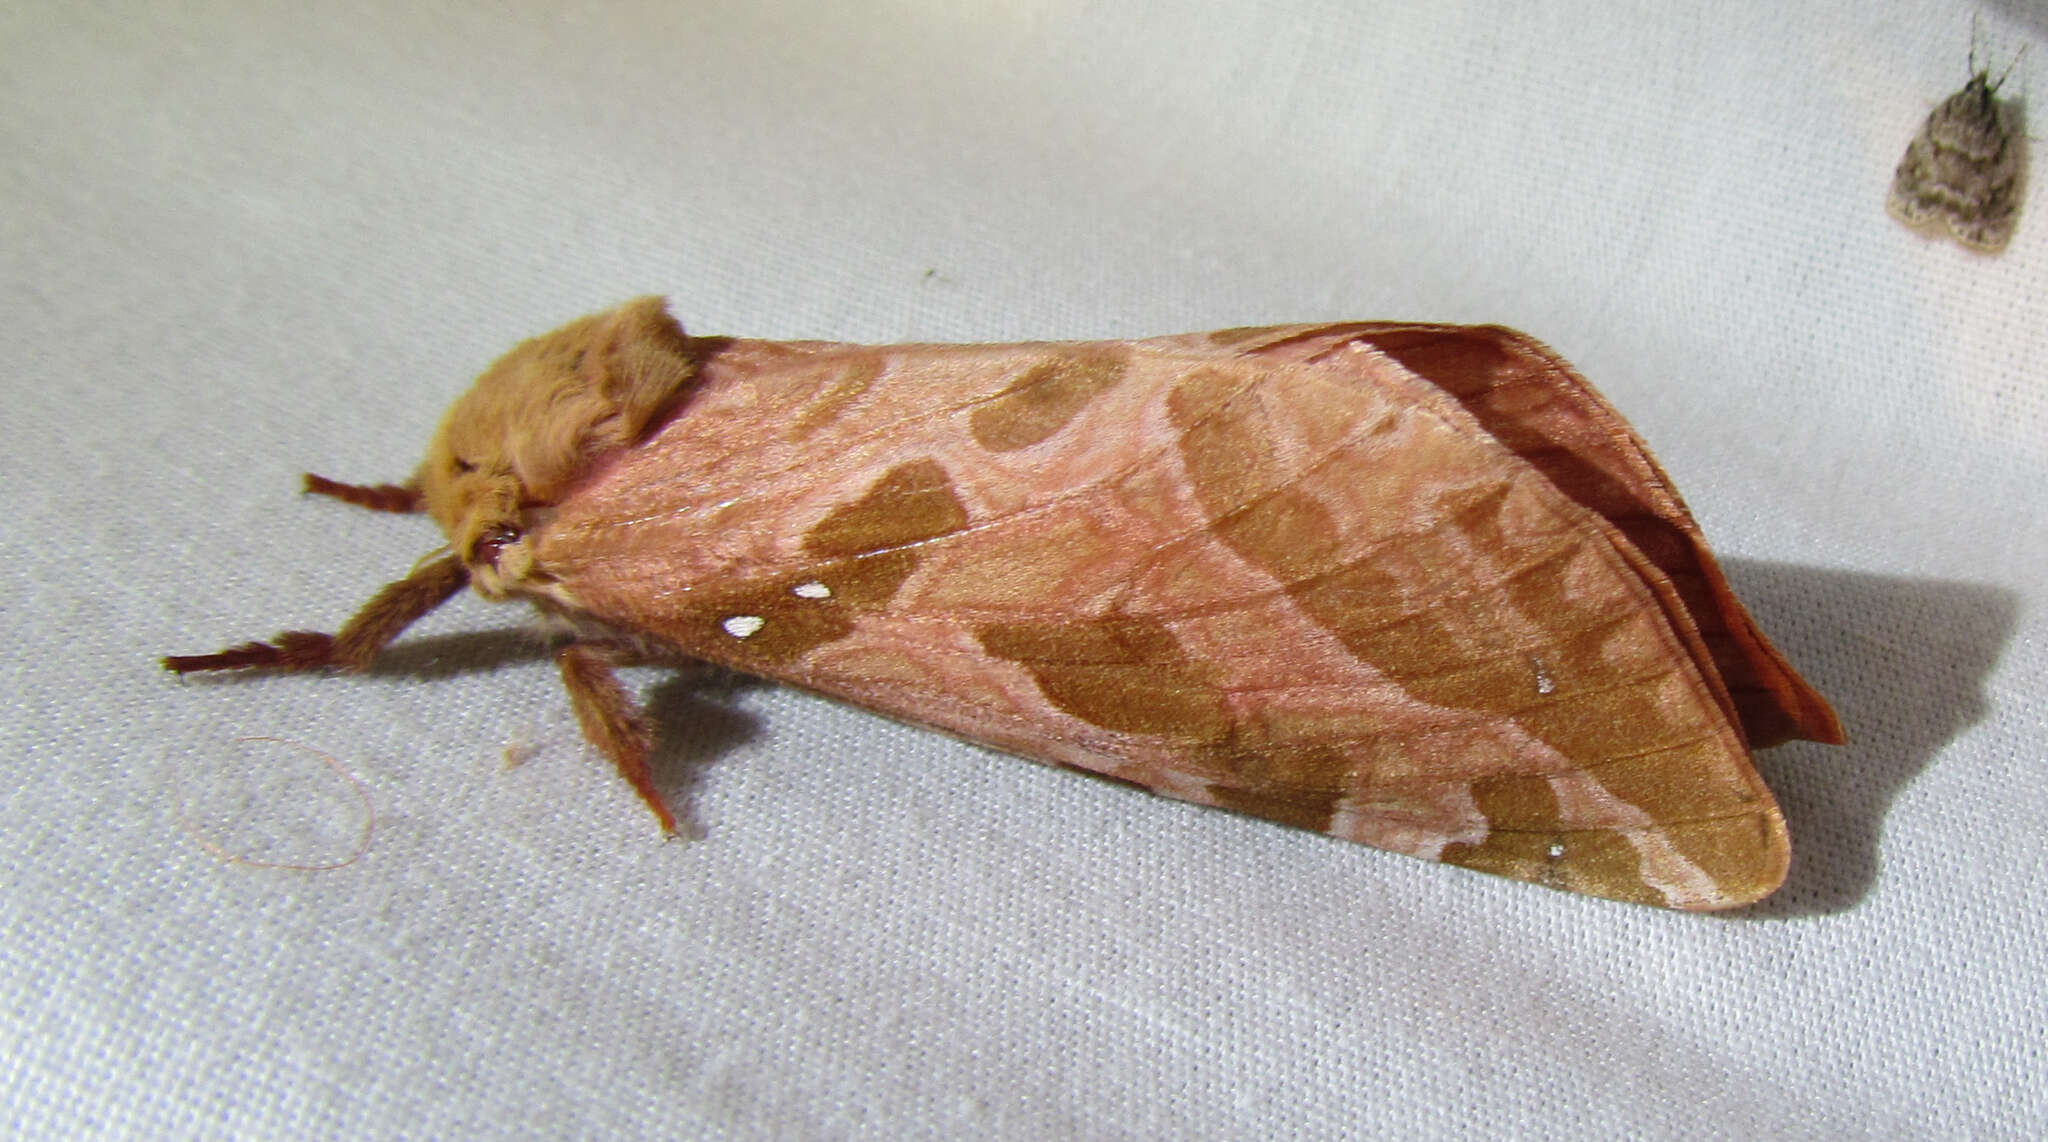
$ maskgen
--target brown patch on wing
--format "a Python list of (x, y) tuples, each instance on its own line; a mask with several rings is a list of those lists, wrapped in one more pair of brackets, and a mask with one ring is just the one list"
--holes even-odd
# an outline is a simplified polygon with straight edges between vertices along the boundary
[(1193, 658), (1167, 626), (1151, 618), (1109, 616), (1076, 622), (1025, 621), (990, 623), (977, 628), (976, 635), (986, 652), (1027, 669), (1047, 700), (1065, 713), (1112, 732), (1153, 737), (1170, 743), (1181, 760), (1175, 768), (1186, 774), (1209, 774), (1212, 778), (1198, 799), (1217, 806), (1316, 831), (1326, 831), (1352, 765), (1336, 748), (1320, 743), (1284, 745), (1246, 740), (1272, 728), (1240, 723), (1218, 674)]
[(1319, 833), (1328, 832), (1337, 803), (1335, 795), (1312, 790), (1246, 788), (1213, 783), (1208, 789), (1208, 803), (1220, 808)]
[(1213, 521), (1277, 488), (1284, 478), (1271, 454), (1272, 442), (1255, 419), (1231, 410), (1231, 404), (1250, 387), (1250, 381), (1240, 373), (1222, 369), (1199, 369), (1182, 378), (1168, 396), (1168, 414), (1182, 433), (1179, 444), (1189, 471), (1197, 475), (1197, 490)]
[(1292, 488), (1283, 488), (1215, 521), (1214, 528), (1233, 550), (1257, 550), (1270, 554), (1269, 572), (1283, 582), (1295, 582), (1332, 571), (1337, 565), (1337, 543), (1339, 532), (1329, 509), (1308, 493)]
[(1511, 775), (1476, 780), (1471, 787), (1472, 798), (1489, 825), (1486, 837), (1478, 843), (1455, 842), (1444, 847), (1439, 858), (1446, 863), (1613, 899), (1655, 905), (1668, 904), (1662, 893), (1646, 884), (1640, 854), (1626, 836), (1610, 831), (1562, 831), (1560, 804), (1547, 779)]
[(1226, 748), (1215, 753), (1227, 776), (1209, 784), (1206, 790), (1209, 804), (1317, 832), (1328, 832), (1343, 789), (1357, 767), (1337, 749), (1324, 743), (1292, 746), (1268, 746), (1261, 748)]
[(1710, 907), (1736, 907), (1760, 900), (1781, 886), (1789, 867), (1789, 850), (1784, 837), (1782, 821), (1776, 812), (1760, 811), (1716, 819), (1686, 822), (1664, 826), (1662, 831), (1675, 848), (1712, 880), (1720, 897)]
[(1189, 746), (1216, 745), (1226, 740), (1232, 726), (1217, 679), (1188, 656), (1168, 628), (1153, 619), (1107, 616), (1098, 619), (1069, 622), (1021, 621), (987, 623), (975, 630), (986, 652), (1025, 667), (1051, 703), (1071, 715), (1111, 731), (1156, 736)]
[(860, 359), (849, 364), (823, 385), (820, 392), (810, 400), (788, 430), (789, 438), (801, 440), (842, 416), (851, 405), (867, 393), (882, 373), (879, 361), (872, 359)]
[(1271, 326), (1255, 326), (1233, 327), (1211, 331), (1207, 335), (1208, 340), (1213, 344), (1226, 347), (1253, 342), (1295, 327), (1286, 325), (1273, 325)]
[[(915, 550), (899, 549), (858, 557), (839, 563), (784, 576), (693, 591), (684, 630), (675, 635), (684, 646), (717, 648), (709, 657), (748, 669), (764, 669), (793, 661), (816, 648), (852, 634), (863, 613), (885, 606), (920, 562)], [(830, 594), (812, 598), (797, 588), (820, 585)]]
[(971, 415), (971, 430), (977, 442), (993, 452), (1013, 451), (1037, 444), (1056, 434), (1093, 399), (1121, 381), (1126, 367), (1123, 356), (1095, 350), (1087, 353), (1076, 352), (1034, 365)]
[(914, 544), (959, 530), (967, 524), (967, 512), (943, 466), (930, 459), (905, 463), (889, 471), (859, 500), (834, 510), (805, 533), (804, 546), (806, 553), (819, 558), (859, 556)]
[(739, 668), (761, 670), (792, 662), (812, 650), (852, 634), (861, 616), (886, 606), (923, 559), (916, 544), (960, 530), (967, 522), (967, 512), (942, 466), (925, 459), (892, 468), (859, 499), (833, 510), (806, 533), (803, 550), (819, 562), (803, 569), (769, 578), (703, 586), (689, 594), (681, 630), (670, 633), (683, 645)]

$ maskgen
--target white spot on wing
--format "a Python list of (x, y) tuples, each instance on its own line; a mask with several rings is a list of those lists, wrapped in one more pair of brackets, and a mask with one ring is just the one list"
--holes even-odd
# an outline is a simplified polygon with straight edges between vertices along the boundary
[(1557, 859), (1562, 858), (1565, 854), (1565, 845), (1561, 842), (1552, 842), (1548, 848), (1548, 856), (1552, 859)]
[(792, 589), (792, 593), (799, 597), (807, 599), (820, 599), (829, 598), (832, 593), (829, 587), (821, 581), (813, 580), (799, 584)]
[(734, 615), (721, 620), (721, 627), (731, 636), (737, 639), (746, 639), (759, 631), (765, 624), (765, 619), (757, 615)]

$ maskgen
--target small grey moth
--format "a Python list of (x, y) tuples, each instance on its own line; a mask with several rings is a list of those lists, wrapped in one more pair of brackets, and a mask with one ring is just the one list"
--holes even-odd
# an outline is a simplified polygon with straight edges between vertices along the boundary
[(2017, 109), (1996, 98), (2003, 79), (1991, 81), (1988, 71), (1973, 68), (1968, 83), (1937, 106), (1907, 149), (1896, 170), (1888, 201), (1889, 212), (1909, 227), (1938, 237), (1945, 233), (1969, 248), (1994, 254), (2005, 246), (2014, 231), (2023, 185), (2025, 135), (2019, 128)]

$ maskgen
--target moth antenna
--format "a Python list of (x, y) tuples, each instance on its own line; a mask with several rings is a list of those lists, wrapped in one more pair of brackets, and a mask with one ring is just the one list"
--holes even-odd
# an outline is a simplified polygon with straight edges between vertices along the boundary
[[(1972, 19), (1968, 60), (1969, 74), (1973, 79), (1981, 75), (1988, 79), (1988, 67), (1981, 74), (1975, 62), (1979, 38), (1979, 15), (1973, 11)], [(1997, 80), (1988, 83), (1988, 91), (1994, 95), (2004, 83), (2018, 63), (2025, 55), (2031, 43), (2022, 45)]]
[(339, 482), (311, 473), (304, 473), (304, 493), (332, 497), (370, 510), (400, 514), (414, 514), (423, 510), (423, 495), (412, 483), (400, 484), (357, 485)]
[(1999, 90), (2009, 77), (2013, 70), (2024, 57), (2031, 44), (2024, 44), (2009, 63), (1996, 81), (1990, 84), (1989, 89), (1994, 94)]
[(653, 743), (653, 732), (645, 712), (617, 679), (611, 654), (589, 643), (571, 643), (557, 653), (558, 667), (585, 737), (611, 760), (659, 820), (664, 833), (673, 837), (677, 832), (677, 821), (654, 783), (649, 757)]
[(161, 660), (164, 668), (180, 674), (201, 671), (260, 668), (300, 671), (336, 666), (354, 671), (367, 668), (379, 652), (411, 624), (460, 591), (468, 582), (468, 569), (452, 555), (413, 570), (406, 578), (385, 586), (334, 635), (308, 631), (284, 631), (271, 642), (249, 642), (212, 655), (168, 656)]

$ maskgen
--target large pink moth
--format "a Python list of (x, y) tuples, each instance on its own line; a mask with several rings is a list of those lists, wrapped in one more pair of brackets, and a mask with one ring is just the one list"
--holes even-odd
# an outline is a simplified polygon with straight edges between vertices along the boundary
[(1572, 368), (1534, 340), (1506, 328), (1377, 323), (1278, 326), (1119, 342), (872, 346), (690, 336), (650, 297), (519, 345), (452, 407), (411, 482), (365, 488), (308, 477), (308, 488), (384, 510), (429, 512), (447, 533), (451, 552), (383, 589), (335, 635), (293, 632), (212, 655), (166, 658), (169, 669), (365, 667), (407, 625), (462, 589), (532, 603), (572, 633), (555, 655), (585, 736), (613, 760), (668, 829), (674, 821), (648, 770), (651, 727), (612, 669), (623, 662), (702, 660), (814, 690), (1012, 752), (1386, 849), (1613, 899), (1690, 909), (1739, 907), (1775, 890), (1790, 858), (1783, 820), (1749, 753), (1792, 737), (1841, 742), (1836, 717), (1760, 633), (1730, 591), (1680, 498), (1629, 427)]

